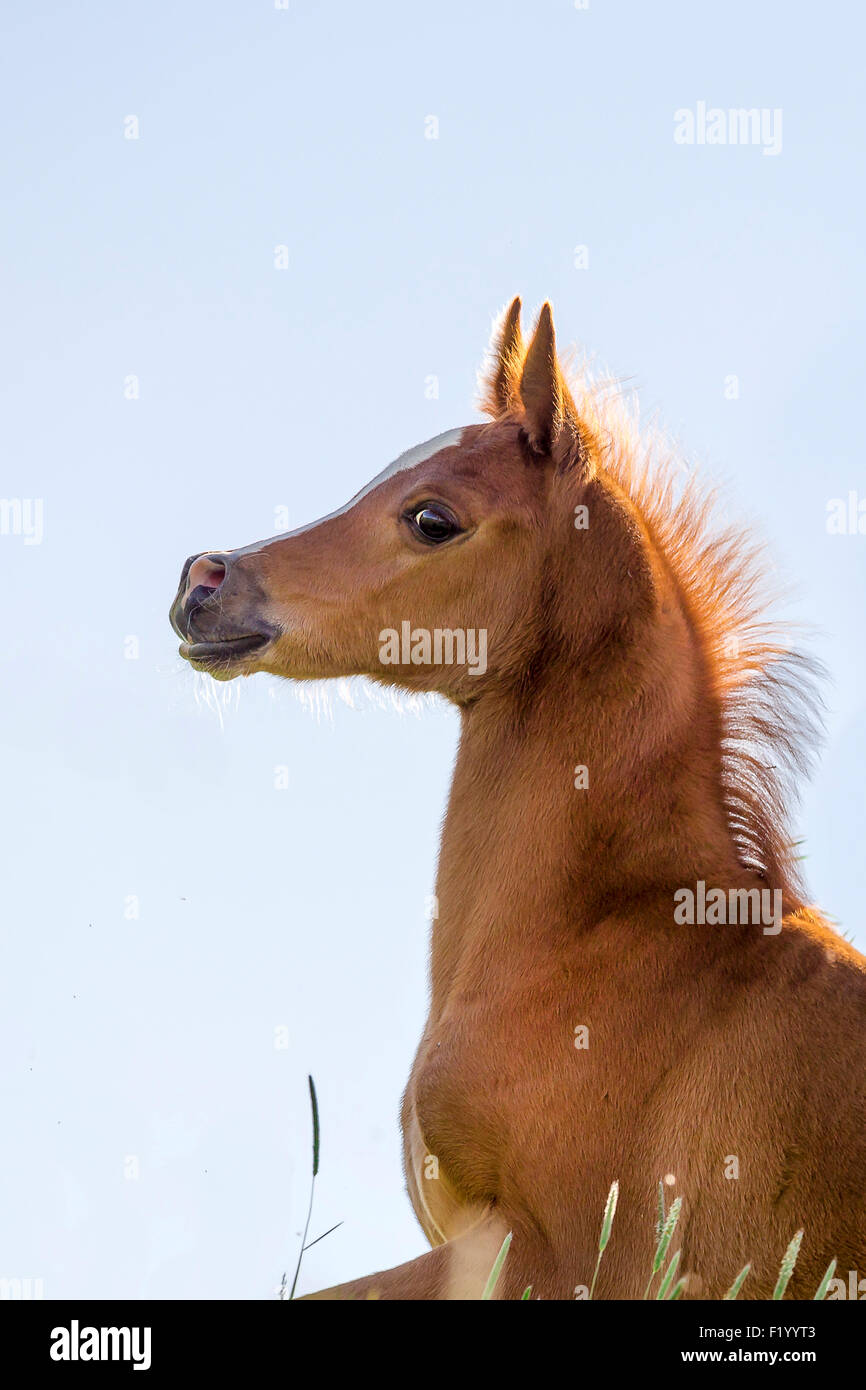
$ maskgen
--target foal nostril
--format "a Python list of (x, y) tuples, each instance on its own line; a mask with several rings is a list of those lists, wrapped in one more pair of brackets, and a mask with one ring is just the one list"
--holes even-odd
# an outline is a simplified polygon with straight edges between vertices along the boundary
[(213, 593), (218, 591), (225, 578), (227, 570), (226, 564), (216, 556), (208, 555), (202, 555), (197, 558), (190, 567), (187, 577), (187, 594), (200, 587)]

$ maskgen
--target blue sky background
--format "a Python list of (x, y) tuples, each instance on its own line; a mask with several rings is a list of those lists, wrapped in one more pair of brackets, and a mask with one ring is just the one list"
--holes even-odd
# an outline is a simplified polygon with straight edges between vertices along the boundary
[[(425, 1247), (402, 1187), (397, 1114), (426, 1007), (426, 905), (458, 728), (453, 712), (332, 689), (318, 702), (265, 678), (214, 688), (180, 662), (166, 616), (184, 557), (197, 550), (245, 543), (316, 517), (339, 505), (405, 447), (475, 417), (475, 376), (493, 314), (517, 291), (530, 307), (551, 296), (562, 344), (579, 341), (633, 384), (713, 476), (726, 483), (731, 513), (757, 522), (829, 669), (827, 749), (801, 815), (812, 895), (866, 948), (860, 895), (866, 754), (863, 625), (866, 535), (827, 535), (827, 502), (866, 488), (862, 458), (863, 231), (862, 18), (852, 6), (767, 3), (507, 3), (332, 3), (42, 4), (6, 7), (0, 57), (2, 119), (2, 496), (44, 500), (43, 542), (0, 534), (4, 783), (0, 987), (0, 1275), (43, 1278), (46, 1296), (269, 1297), (295, 1258), (309, 1190), (308, 1070), (319, 1084), (324, 1144), (312, 1234), (345, 1223), (307, 1255), (301, 1287), (309, 1289), (411, 1258)], [(783, 150), (676, 145), (673, 112), (697, 105), (782, 108)], [(128, 375), (139, 377), (140, 399), (124, 399)], [(288, 269), (274, 268), (275, 246), (288, 246)], [(128, 115), (139, 118), (139, 139), (123, 138)]]

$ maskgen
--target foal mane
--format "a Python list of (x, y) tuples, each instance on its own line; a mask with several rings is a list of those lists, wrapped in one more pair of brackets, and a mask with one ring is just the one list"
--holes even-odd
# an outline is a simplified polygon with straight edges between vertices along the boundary
[[(773, 616), (773, 607), (785, 594), (770, 582), (771, 564), (764, 545), (746, 525), (719, 521), (719, 491), (701, 480), (669, 436), (655, 421), (641, 425), (637, 398), (608, 373), (593, 375), (586, 363), (561, 369), (582, 429), (591, 441), (601, 472), (611, 477), (632, 501), (670, 567), (702, 649), (711, 689), (717, 702), (723, 730), (721, 748), (723, 796), (729, 825), (742, 865), (759, 875), (769, 887), (782, 889), (785, 912), (805, 911), (805, 890), (789, 819), (799, 803), (800, 783), (808, 776), (822, 733), (820, 680), (825, 673), (820, 663), (793, 646), (798, 627)], [(513, 414), (496, 403), (494, 363), (482, 379), (481, 408), (498, 419)], [(523, 343), (513, 344), (509, 370), (519, 379)]]

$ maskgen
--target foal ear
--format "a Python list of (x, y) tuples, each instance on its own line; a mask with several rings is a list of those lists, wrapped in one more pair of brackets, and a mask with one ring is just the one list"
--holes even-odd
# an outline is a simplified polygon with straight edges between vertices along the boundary
[(580, 451), (581, 445), (575, 406), (558, 363), (551, 307), (546, 301), (540, 311), (534, 334), (525, 358), (519, 389), (525, 420), (526, 435), (532, 448), (539, 454), (552, 454), (561, 467), (571, 462)]
[(491, 364), (485, 385), (483, 407), (495, 418), (520, 407), (519, 380), (524, 347), (520, 325), (521, 301), (519, 297), (515, 297), (495, 328), (488, 360)]

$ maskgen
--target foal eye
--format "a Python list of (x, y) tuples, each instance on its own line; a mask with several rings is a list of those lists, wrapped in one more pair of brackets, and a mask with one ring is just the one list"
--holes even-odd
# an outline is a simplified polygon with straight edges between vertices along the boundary
[(445, 508), (438, 504), (429, 504), (409, 514), (409, 519), (416, 530), (426, 541), (436, 544), (444, 542), (460, 532), (460, 527), (455, 517)]

